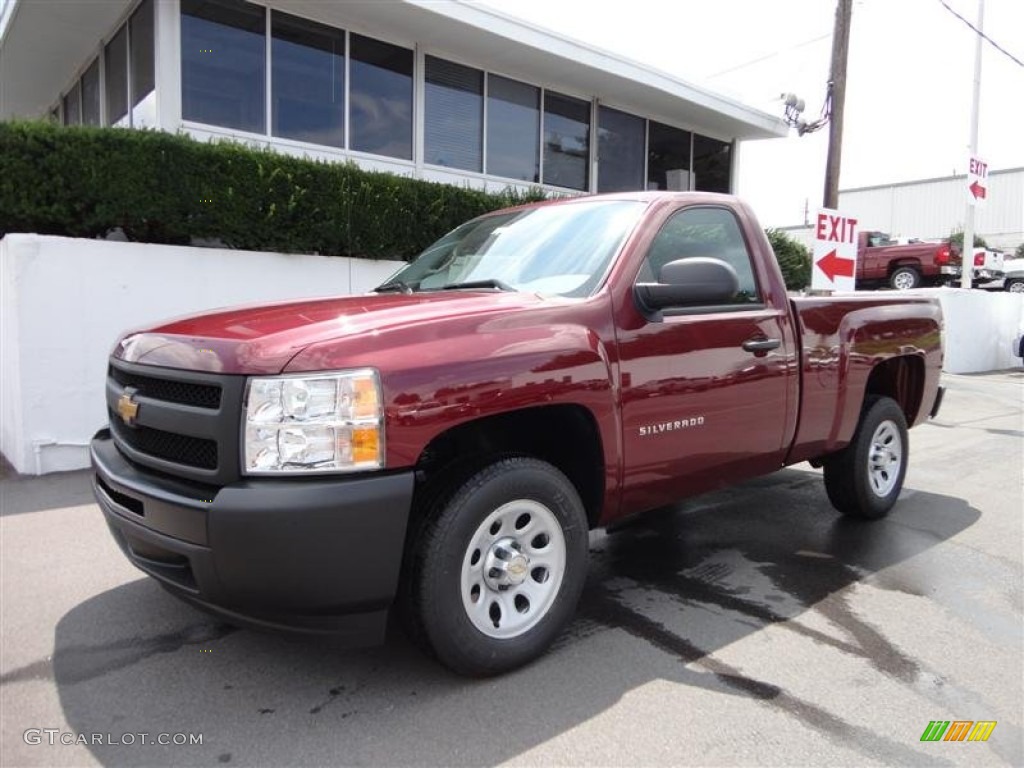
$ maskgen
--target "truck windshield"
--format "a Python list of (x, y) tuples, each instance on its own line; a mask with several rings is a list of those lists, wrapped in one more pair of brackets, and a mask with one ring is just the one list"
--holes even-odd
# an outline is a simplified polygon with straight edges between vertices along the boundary
[(647, 204), (639, 201), (603, 201), (572, 202), (484, 216), (462, 225), (425, 250), (417, 259), (394, 275), (376, 291), (428, 291), (464, 289), (514, 290), (572, 297), (585, 297), (597, 288), (610, 263), (639, 219)]

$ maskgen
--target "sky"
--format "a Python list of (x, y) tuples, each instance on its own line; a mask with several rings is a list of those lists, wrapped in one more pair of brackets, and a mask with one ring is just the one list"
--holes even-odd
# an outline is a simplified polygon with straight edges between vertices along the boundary
[[(781, 92), (793, 92), (805, 100), (807, 120), (818, 117), (828, 79), (835, 0), (476, 0), (485, 5), (727, 95), (769, 113), (782, 115)], [(975, 34), (936, 0), (853, 0), (840, 189), (966, 173), (968, 163)], [(813, 134), (741, 144), (737, 193), (749, 201), (766, 227), (803, 223), (805, 201), (812, 215), (822, 202), (828, 127)], [(1024, 69), (983, 41), (978, 153), (995, 170), (1024, 166)], [(1024, 0), (985, 0), (984, 33), (1024, 62)], [(978, 0), (946, 0), (949, 5), (975, 24)]]

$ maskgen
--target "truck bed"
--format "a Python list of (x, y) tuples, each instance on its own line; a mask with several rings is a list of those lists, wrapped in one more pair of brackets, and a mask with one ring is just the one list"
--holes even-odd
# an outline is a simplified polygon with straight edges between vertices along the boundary
[[(790, 301), (799, 326), (800, 350), (800, 417), (787, 464), (809, 459), (837, 450), (847, 443), (855, 428), (861, 406), (861, 398), (847, 395), (863, 392), (873, 368), (897, 353), (917, 361), (905, 368), (897, 385), (910, 391), (936, 392), (943, 354), (941, 338), (942, 316), (939, 301), (928, 297), (886, 296), (876, 294), (842, 293), (827, 297), (819, 296), (791, 297)], [(933, 404), (917, 402), (908, 415), (908, 424), (914, 426), (927, 418)], [(924, 387), (913, 377), (924, 377)], [(894, 339), (899, 339), (898, 348), (894, 348)]]

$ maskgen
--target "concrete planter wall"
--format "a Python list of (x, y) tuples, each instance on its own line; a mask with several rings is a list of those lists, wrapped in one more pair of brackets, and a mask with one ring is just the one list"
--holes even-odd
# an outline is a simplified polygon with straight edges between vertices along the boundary
[(19, 473), (36, 474), (87, 467), (87, 442), (106, 419), (103, 391), (107, 356), (120, 332), (167, 318), (230, 305), (295, 298), (367, 292), (401, 266), (397, 262), (141, 244), (10, 233), (0, 241), (0, 449)]
[(924, 293), (938, 298), (942, 306), (945, 328), (945, 351), (944, 370), (949, 373), (972, 373), (1019, 368), (1022, 360), (1011, 355), (1013, 340), (1024, 332), (1024, 295), (999, 292), (945, 288), (934, 288), (913, 291), (914, 296)]
[[(87, 441), (106, 420), (103, 391), (107, 354), (122, 330), (217, 307), (283, 299), (365, 292), (386, 279), (401, 264), (341, 258), (166, 246), (15, 234), (0, 239), (0, 449), (19, 473), (38, 474), (87, 467)], [(1022, 364), (1011, 355), (1011, 341), (1024, 330), (1024, 296), (949, 289), (929, 289), (912, 293), (939, 297), (945, 317), (945, 370), (953, 374), (1008, 369)]]

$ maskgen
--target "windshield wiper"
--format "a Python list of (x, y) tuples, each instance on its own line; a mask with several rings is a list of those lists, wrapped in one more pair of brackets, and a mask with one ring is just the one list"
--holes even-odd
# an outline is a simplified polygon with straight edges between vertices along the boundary
[(474, 281), (460, 282), (447, 284), (439, 287), (439, 290), (451, 290), (468, 289), (491, 288), (503, 291), (516, 292), (517, 289), (497, 279), (483, 279)]
[(375, 292), (380, 293), (397, 291), (405, 294), (411, 294), (415, 291), (409, 285), (401, 281), (392, 281), (379, 286), (372, 291)]

